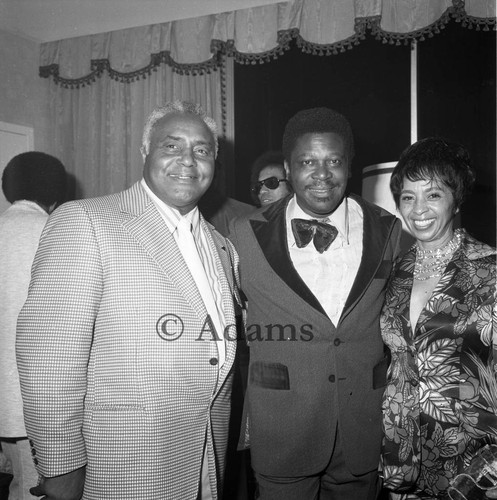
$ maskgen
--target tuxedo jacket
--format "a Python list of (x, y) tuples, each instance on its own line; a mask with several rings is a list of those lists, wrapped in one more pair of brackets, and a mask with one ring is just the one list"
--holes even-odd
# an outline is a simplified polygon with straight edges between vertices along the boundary
[[(208, 458), (211, 488), (216, 492), (223, 475), (230, 408), (231, 375), (236, 342), (226, 342), (226, 361), (220, 369), (215, 337), (206, 325), (207, 313), (199, 292), (173, 237), (155, 206), (138, 183), (122, 193), (64, 204), (52, 214), (43, 233), (34, 263), (28, 297), (18, 320), (17, 353), (27, 430), (38, 470), (43, 476), (57, 476), (87, 465), (84, 499), (196, 499), (205, 444)], [(234, 324), (233, 289), (237, 257), (231, 244), (201, 218), (201, 222), (216, 258), (227, 325)]]
[(401, 226), (399, 220), (379, 207), (353, 196), (363, 210), (363, 252), (359, 269), (338, 324), (334, 325), (292, 264), (288, 248), (285, 216), (288, 197), (235, 222), (230, 236), (239, 254), (241, 287), (247, 299), (246, 336), (250, 349), (250, 359), (246, 400), (253, 468), (259, 473), (277, 476), (304, 476), (318, 473), (325, 469), (332, 455), (337, 430), (348, 467), (353, 474), (362, 474), (378, 468), (381, 440), (381, 397), (386, 378), (387, 363), (379, 328), (379, 316), (392, 263), (397, 254)]

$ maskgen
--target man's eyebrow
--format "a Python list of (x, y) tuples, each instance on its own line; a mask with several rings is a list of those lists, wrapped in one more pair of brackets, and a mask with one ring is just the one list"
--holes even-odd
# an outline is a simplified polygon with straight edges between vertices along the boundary
[[(160, 143), (162, 143), (169, 139), (176, 140), (174, 141), (179, 141), (183, 140), (183, 137), (175, 136), (169, 134), (165, 136), (164, 136)], [(212, 141), (198, 140), (194, 142), (194, 145), (207, 145), (212, 147)]]
[(211, 141), (208, 141), (200, 140), (195, 142), (195, 145), (206, 145), (212, 147), (213, 145)]

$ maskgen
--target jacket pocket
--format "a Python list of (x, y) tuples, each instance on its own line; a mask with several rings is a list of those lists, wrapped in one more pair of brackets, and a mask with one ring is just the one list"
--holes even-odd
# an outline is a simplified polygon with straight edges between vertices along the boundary
[(262, 362), (254, 362), (250, 367), (250, 372), (249, 379), (251, 384), (267, 389), (284, 390), (289, 390), (290, 388), (288, 369), (285, 365), (278, 363)]

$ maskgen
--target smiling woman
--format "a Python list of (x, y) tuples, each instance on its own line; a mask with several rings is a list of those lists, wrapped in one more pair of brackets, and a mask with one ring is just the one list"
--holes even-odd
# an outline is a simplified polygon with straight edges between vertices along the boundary
[(382, 336), (392, 355), (383, 402), (384, 449), (383, 470), (386, 486), (396, 491), (414, 494), (411, 498), (441, 498), (457, 475), (467, 467), (478, 450), (490, 443), (497, 443), (497, 409), (495, 351), (497, 326), (495, 317), (496, 249), (476, 240), (463, 229), (454, 230), (454, 218), (474, 183), (474, 176), (468, 152), (463, 146), (437, 138), (428, 138), (415, 143), (404, 151), (392, 175), (391, 188), (397, 206), (416, 242), (397, 265), (388, 287), (381, 319)]
[(439, 179), (429, 180), (420, 180), (412, 181), (405, 178), (400, 197), (399, 210), (410, 232), (417, 240), (420, 249), (427, 251), (444, 247), (453, 237), (454, 217), (459, 211), (451, 190)]

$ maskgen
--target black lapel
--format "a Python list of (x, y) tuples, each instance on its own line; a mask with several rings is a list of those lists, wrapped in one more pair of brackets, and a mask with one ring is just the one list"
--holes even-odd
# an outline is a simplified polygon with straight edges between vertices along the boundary
[(250, 220), (252, 229), (265, 256), (267, 261), (280, 278), (298, 295), (310, 305), (322, 314), (326, 315), (321, 305), (317, 299), (312, 293), (302, 279), (292, 264), (289, 253), (286, 232), (286, 219), (285, 221), (286, 208), (291, 197), (287, 197), (270, 205), (262, 214), (266, 220)]
[(342, 319), (349, 311), (360, 299), (367, 289), (371, 281), (382, 263), (389, 238), (395, 224), (396, 217), (384, 212), (381, 216), (381, 209), (375, 205), (367, 202), (358, 196), (350, 195), (361, 207), (363, 214), (363, 249), (361, 262), (355, 279), (343, 310)]

